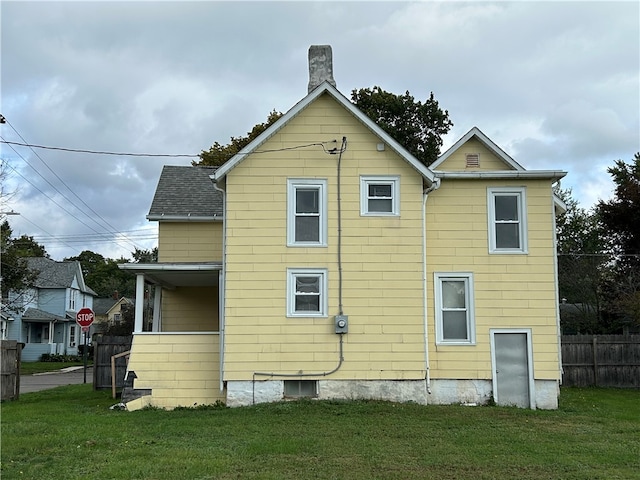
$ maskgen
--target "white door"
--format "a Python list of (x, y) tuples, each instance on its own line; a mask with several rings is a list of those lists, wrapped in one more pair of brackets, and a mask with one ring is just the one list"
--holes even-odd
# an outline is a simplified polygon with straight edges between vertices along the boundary
[(493, 374), (493, 391), (496, 404), (506, 406), (515, 406), (523, 408), (536, 408), (532, 401), (533, 395), (533, 386), (532, 363), (530, 330), (495, 330), (491, 331)]

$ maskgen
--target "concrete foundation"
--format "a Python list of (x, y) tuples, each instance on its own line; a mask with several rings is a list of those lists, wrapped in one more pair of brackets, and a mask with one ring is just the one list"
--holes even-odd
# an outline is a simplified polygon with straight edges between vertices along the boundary
[(454, 404), (475, 404), (480, 405), (487, 404), (491, 398), (492, 394), (492, 380), (468, 380), (446, 379), (437, 379), (431, 381), (431, 394), (429, 397), (429, 404), (437, 404), (441, 405)]
[[(433, 379), (430, 386), (431, 394), (427, 393), (426, 380), (318, 380), (317, 399), (366, 400), (379, 400), (395, 402), (414, 402), (420, 404), (434, 404), (443, 405), (452, 404), (483, 405), (489, 403), (493, 394), (492, 380)], [(284, 400), (284, 380), (257, 380), (255, 381), (228, 381), (226, 405), (230, 407), (245, 406), (260, 403), (276, 402)], [(558, 409), (559, 383), (554, 380), (535, 380), (535, 408), (546, 409)]]

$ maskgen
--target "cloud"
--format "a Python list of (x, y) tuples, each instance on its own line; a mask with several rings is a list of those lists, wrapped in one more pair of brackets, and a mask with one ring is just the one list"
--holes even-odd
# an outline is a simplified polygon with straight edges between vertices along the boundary
[[(286, 111), (307, 93), (307, 51), (310, 44), (332, 44), (334, 59), (334, 75), (339, 89), (348, 97), (352, 89), (377, 85), (397, 94), (409, 90), (416, 99), (425, 100), (431, 91), (456, 125), (444, 140), (446, 147), (476, 125), (526, 168), (568, 170), (563, 186), (572, 187), (584, 207), (611, 194), (607, 168), (616, 158), (630, 160), (640, 148), (640, 4), (633, 2), (1, 2), (2, 112), (18, 132), (3, 124), (2, 138), (20, 142), (18, 133), (34, 144), (122, 152), (197, 154), (214, 142), (227, 143), (230, 137), (244, 135), (257, 123), (264, 121), (271, 110)], [(10, 218), (15, 233), (65, 235), (96, 235), (94, 231), (154, 229), (145, 219), (163, 163), (189, 165), (191, 158), (141, 158), (75, 154), (16, 147), (18, 154), (3, 145), (2, 154), (28, 181), (13, 173), (10, 183), (21, 190), (9, 205), (24, 216)], [(56, 243), (54, 258), (77, 255), (84, 246), (112, 257), (130, 256), (130, 243)], [(73, 194), (87, 202), (97, 215), (86, 208)], [(140, 244), (153, 247), (153, 239), (143, 239)], [(51, 182), (44, 181), (25, 161)], [(56, 176), (74, 190), (70, 193)], [(55, 175), (37, 157), (43, 158)]]

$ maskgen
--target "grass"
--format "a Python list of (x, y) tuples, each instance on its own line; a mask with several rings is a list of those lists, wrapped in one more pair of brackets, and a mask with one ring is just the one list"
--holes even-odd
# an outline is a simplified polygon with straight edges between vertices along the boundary
[(19, 401), (2, 404), (2, 445), (0, 474), (3, 479), (278, 479), (507, 479), (640, 479), (640, 391), (605, 389), (563, 389), (559, 411), (536, 411), (497, 407), (425, 406), (379, 402), (300, 401), (230, 409), (226, 408), (179, 409), (172, 411), (149, 409), (133, 412), (109, 410), (114, 401), (107, 392), (94, 392), (88, 385), (73, 385), (21, 396)]
[[(38, 373), (42, 373), (59, 370), (65, 368), (73, 366), (83, 366), (83, 362), (82, 361), (78, 362), (21, 362), (20, 367), (20, 375), (30, 375)], [(89, 366), (92, 362), (88, 362)]]

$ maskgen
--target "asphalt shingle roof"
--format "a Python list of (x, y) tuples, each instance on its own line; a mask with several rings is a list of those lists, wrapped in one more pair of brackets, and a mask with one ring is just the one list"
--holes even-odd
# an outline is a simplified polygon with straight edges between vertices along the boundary
[[(37, 272), (37, 277), (34, 286), (38, 288), (70, 288), (76, 275), (81, 275), (81, 269), (78, 261), (64, 261), (60, 262), (44, 257), (30, 257), (26, 259), (28, 269)], [(92, 295), (97, 295), (89, 286), (83, 286), (83, 279), (78, 278), (79, 285), (82, 291)]]
[(22, 316), (22, 320), (41, 321), (51, 321), (55, 320), (62, 321), (68, 320), (60, 316), (32, 307), (28, 307)]
[(164, 166), (155, 193), (148, 217), (152, 220), (157, 220), (163, 217), (217, 217), (221, 219), (223, 215), (223, 194), (215, 189), (212, 180), (208, 177), (216, 171), (216, 167), (174, 166)]
[(27, 259), (27, 265), (29, 269), (38, 272), (37, 278), (35, 282), (35, 286), (41, 288), (63, 288), (70, 287), (77, 272), (78, 267), (76, 262), (58, 262), (45, 257), (32, 257)]

